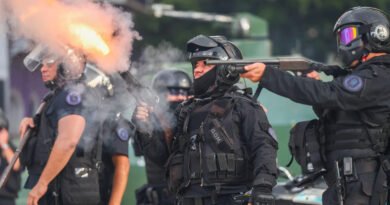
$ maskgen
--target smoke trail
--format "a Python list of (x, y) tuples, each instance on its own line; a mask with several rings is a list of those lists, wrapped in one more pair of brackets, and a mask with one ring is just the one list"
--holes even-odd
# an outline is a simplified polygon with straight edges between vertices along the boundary
[(39, 43), (48, 46), (50, 50), (59, 56), (65, 57), (67, 51), (64, 47), (69, 47), (80, 53), (86, 57), (88, 61), (95, 63), (101, 69), (108, 73), (127, 70), (130, 64), (130, 57), (132, 49), (132, 44), (134, 39), (140, 39), (138, 33), (132, 29), (133, 25), (131, 14), (114, 7), (107, 3), (97, 3), (90, 0), (69, 0), (65, 1), (55, 0), (2, 0), (6, 11), (1, 13), (6, 13), (10, 27), (10, 31), (13, 38), (23, 38), (31, 40), (37, 44)]

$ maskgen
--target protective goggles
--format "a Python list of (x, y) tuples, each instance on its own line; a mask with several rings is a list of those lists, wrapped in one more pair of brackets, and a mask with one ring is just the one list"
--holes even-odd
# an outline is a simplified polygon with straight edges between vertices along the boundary
[(168, 88), (168, 92), (170, 95), (181, 96), (187, 96), (189, 95), (189, 91), (188, 89), (176, 88)]
[(361, 34), (363, 34), (366, 29), (362, 27), (353, 26), (349, 26), (347, 27), (341, 28), (338, 30), (337, 35), (338, 43), (341, 45), (347, 46), (348, 45), (355, 40), (359, 38), (360, 38)]

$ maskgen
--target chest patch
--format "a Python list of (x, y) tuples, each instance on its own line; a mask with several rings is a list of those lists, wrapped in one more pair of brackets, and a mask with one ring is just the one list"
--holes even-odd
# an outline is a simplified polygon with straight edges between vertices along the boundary
[(123, 141), (128, 141), (129, 139), (129, 134), (128, 130), (122, 127), (123, 128), (117, 128), (116, 133), (118, 138), (122, 140)]
[(343, 82), (343, 85), (345, 89), (351, 92), (357, 92), (362, 90), (363, 86), (363, 79), (361, 77), (354, 75), (350, 75), (346, 76)]
[(66, 97), (66, 101), (69, 105), (73, 105), (73, 106), (77, 105), (81, 103), (81, 95), (77, 92), (70, 92)]

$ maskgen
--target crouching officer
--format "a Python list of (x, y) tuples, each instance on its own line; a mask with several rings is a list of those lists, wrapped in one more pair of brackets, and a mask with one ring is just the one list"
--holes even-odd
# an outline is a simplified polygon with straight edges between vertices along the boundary
[[(158, 104), (154, 106), (154, 110), (148, 109), (151, 107), (144, 104), (138, 106), (134, 117), (134, 121), (138, 127), (136, 136), (134, 142), (135, 149), (140, 151), (139, 155), (144, 155), (146, 166), (147, 184), (143, 186), (136, 191), (137, 205), (172, 205), (176, 202), (174, 194), (168, 191), (165, 175), (165, 167), (161, 163), (152, 161), (156, 156), (163, 154), (158, 150), (164, 149), (172, 140), (172, 133), (175, 125), (174, 112), (177, 106), (189, 97), (190, 89), (192, 85), (191, 79), (185, 72), (178, 70), (164, 70), (157, 73), (154, 77), (152, 87), (160, 99)], [(150, 143), (150, 141), (158, 141), (158, 143), (154, 142)]]
[(210, 36), (198, 35), (187, 42), (187, 51), (193, 68), (194, 82), (194, 97), (179, 106), (177, 116), (178, 122), (171, 149), (171, 153), (167, 163), (170, 189), (178, 195), (178, 204), (185, 205), (218, 205), (235, 204), (234, 196), (253, 188), (252, 204), (270, 205), (275, 203), (272, 194), (272, 189), (276, 182), (277, 169), (276, 160), (277, 143), (275, 134), (267, 119), (265, 112), (258, 103), (244, 92), (233, 85), (239, 81), (239, 75), (231, 71), (228, 66), (205, 65), (205, 59), (214, 59), (225, 60), (242, 58), (241, 53), (237, 47), (222, 36)]
[[(35, 118), (24, 118), (21, 122), (19, 130), (22, 137), (28, 128), (33, 128), (33, 134), (28, 141), (26, 146), (22, 153), (21, 160), (28, 170), (29, 175), (24, 188), (32, 189), (29, 193), (27, 201), (28, 205), (39, 205), (61, 204), (66, 205), (70, 204), (75, 205), (87, 204), (94, 205), (100, 201), (98, 181), (98, 173), (95, 166), (94, 158), (86, 148), (78, 146), (81, 141), (84, 131), (87, 126), (86, 119), (84, 115), (83, 102), (85, 87), (79, 81), (84, 65), (80, 58), (61, 59), (49, 54), (45, 48), (41, 47), (37, 47), (26, 58), (24, 62), (27, 68), (31, 71), (40, 69), (43, 82), (51, 91), (45, 98), (46, 103), (40, 115), (35, 116)], [(93, 144), (90, 140), (88, 144)], [(68, 64), (62, 63), (66, 61)]]
[(324, 165), (327, 171), (325, 177), (328, 187), (323, 196), (323, 205), (345, 204), (352, 205), (372, 205), (385, 204), (385, 198), (388, 190), (385, 186), (386, 177), (385, 172), (389, 173), (390, 167), (388, 161), (388, 150), (390, 115), (390, 23), (387, 15), (378, 9), (369, 7), (354, 7), (342, 15), (335, 24), (334, 31), (337, 37), (338, 51), (346, 67), (347, 72), (330, 82), (323, 82), (311, 79), (294, 77), (286, 72), (270, 68), (261, 63), (245, 66), (248, 72), (242, 75), (254, 81), (259, 81), (262, 86), (275, 93), (289, 98), (294, 101), (313, 106), (320, 120), (315, 123), (308, 123), (318, 128), (318, 138), (323, 155)]

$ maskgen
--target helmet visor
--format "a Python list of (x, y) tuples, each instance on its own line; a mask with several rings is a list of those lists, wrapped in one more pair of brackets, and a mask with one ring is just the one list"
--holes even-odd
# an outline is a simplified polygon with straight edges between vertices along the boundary
[(350, 27), (346, 27), (339, 30), (341, 31), (338, 31), (338, 43), (345, 46), (349, 44), (353, 41), (358, 38), (358, 31), (357, 27), (352, 26)]
[(189, 91), (188, 89), (178, 88), (168, 88), (168, 91), (170, 95), (179, 96), (179, 95), (183, 96), (187, 96), (189, 95)]
[(48, 48), (42, 45), (38, 45), (24, 58), (23, 63), (27, 69), (31, 72), (41, 68), (45, 64), (51, 64), (55, 63), (58, 59), (58, 57), (54, 55), (50, 55), (48, 52)]

